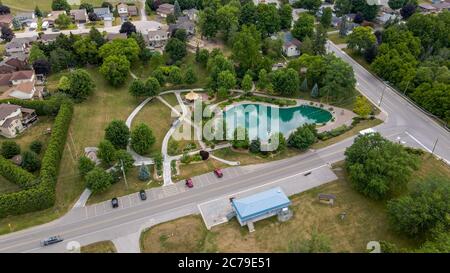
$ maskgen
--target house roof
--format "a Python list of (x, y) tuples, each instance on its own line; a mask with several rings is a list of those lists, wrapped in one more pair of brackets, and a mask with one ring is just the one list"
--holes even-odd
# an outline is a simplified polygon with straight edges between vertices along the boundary
[(44, 18), (43, 21), (53, 21), (57, 19), (59, 15), (64, 14), (66, 14), (66, 11), (62, 10), (63, 11), (51, 11), (51, 13), (46, 17), (48, 18)]
[(10, 81), (17, 80), (31, 79), (33, 77), (34, 73), (34, 71), (30, 70), (23, 70), (21, 71), (17, 71), (12, 73), (10, 80)]
[(138, 10), (136, 6), (132, 5), (131, 5), (129, 6), (128, 7), (128, 12), (131, 13), (136, 13), (137, 15)]
[(24, 93), (31, 94), (33, 93), (35, 89), (34, 88), (34, 82), (25, 82), (18, 84), (18, 85), (11, 88), (7, 91), (8, 93), (8, 91), (12, 92), (19, 91)]
[(40, 36), (40, 40), (45, 41), (51, 41), (56, 40), (56, 38), (61, 34), (55, 33), (51, 33), (45, 34), (45, 33)]
[(5, 15), (0, 15), (0, 24), (11, 24), (13, 20), (13, 16), (10, 14), (3, 14)]
[(419, 7), (423, 9), (430, 10), (435, 10), (436, 8), (430, 4), (422, 3), (423, 4), (419, 4)]
[(11, 41), (5, 45), (5, 49), (7, 50), (19, 48), (23, 48), (24, 46), (24, 44), (20, 42), (15, 41)]
[(111, 14), (110, 9), (106, 7), (107, 8), (94, 8), (94, 10), (93, 10), (95, 14), (97, 14), (99, 16), (105, 15), (109, 15)]
[(242, 198), (237, 199), (233, 199), (232, 204), (240, 220), (244, 222), (264, 214), (274, 209), (286, 207), (291, 203), (280, 187), (276, 187), (271, 189)]
[(16, 111), (16, 110), (21, 108), (20, 106), (12, 104), (5, 103), (1, 103), (3, 104), (0, 104), (0, 120), (3, 120), (12, 113)]
[(165, 3), (165, 4), (160, 5), (157, 10), (157, 12), (165, 14), (172, 14), (174, 11), (174, 5)]
[(441, 2), (439, 3), (431, 4), (433, 7), (439, 10), (446, 9), (450, 9), (450, 3), (448, 2)]
[(70, 13), (74, 18), (77, 21), (83, 21), (87, 20), (87, 14), (85, 9), (77, 9), (75, 10), (71, 10)]
[(6, 86), (10, 84), (10, 79), (12, 75), (12, 73), (8, 73), (4, 74), (0, 74), (0, 86)]

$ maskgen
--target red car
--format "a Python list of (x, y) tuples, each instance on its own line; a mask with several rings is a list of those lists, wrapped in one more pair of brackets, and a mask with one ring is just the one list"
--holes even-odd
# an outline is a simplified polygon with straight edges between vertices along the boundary
[(223, 176), (222, 170), (220, 169), (216, 169), (215, 168), (214, 173), (218, 178), (222, 178)]
[(187, 178), (189, 179), (186, 179), (186, 183), (185, 183), (188, 188), (193, 188), (193, 186), (194, 186), (191, 178)]

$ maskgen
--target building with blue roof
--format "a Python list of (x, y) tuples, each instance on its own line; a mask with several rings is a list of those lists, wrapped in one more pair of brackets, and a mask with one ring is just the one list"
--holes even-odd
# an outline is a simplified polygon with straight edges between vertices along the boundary
[(236, 214), (238, 220), (241, 226), (248, 225), (250, 230), (252, 230), (254, 222), (273, 216), (280, 214), (282, 211), (286, 211), (291, 202), (279, 186), (271, 189), (245, 197), (232, 199), (232, 207)]

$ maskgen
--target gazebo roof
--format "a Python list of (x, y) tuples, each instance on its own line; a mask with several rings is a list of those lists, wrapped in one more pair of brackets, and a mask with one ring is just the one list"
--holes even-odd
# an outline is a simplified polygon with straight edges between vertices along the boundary
[(189, 92), (189, 93), (185, 95), (185, 98), (190, 101), (193, 101), (198, 99), (199, 98), (199, 94), (198, 94), (193, 91)]

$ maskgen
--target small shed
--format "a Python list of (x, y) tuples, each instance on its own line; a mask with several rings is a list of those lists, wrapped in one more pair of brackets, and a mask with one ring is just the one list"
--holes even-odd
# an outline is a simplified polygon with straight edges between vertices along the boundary
[(285, 194), (280, 187), (276, 187), (271, 189), (251, 195), (246, 197), (240, 198), (233, 198), (231, 201), (233, 209), (236, 213), (237, 218), (241, 226), (248, 225), (251, 232), (252, 231), (254, 222), (273, 216), (280, 214), (284, 210), (285, 211), (291, 203), (287, 196)]

